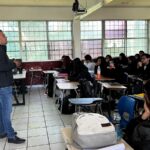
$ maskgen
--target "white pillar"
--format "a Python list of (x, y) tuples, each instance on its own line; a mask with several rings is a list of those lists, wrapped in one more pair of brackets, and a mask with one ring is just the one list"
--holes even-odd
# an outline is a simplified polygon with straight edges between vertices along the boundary
[(75, 20), (74, 18), (73, 23), (73, 58), (79, 57), (80, 58), (81, 58), (81, 54), (80, 39), (80, 20)]

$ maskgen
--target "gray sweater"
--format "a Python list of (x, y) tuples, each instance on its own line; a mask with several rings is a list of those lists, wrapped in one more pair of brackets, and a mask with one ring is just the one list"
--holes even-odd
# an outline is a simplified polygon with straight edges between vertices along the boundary
[(13, 78), (12, 69), (16, 67), (15, 63), (9, 59), (6, 53), (6, 46), (4, 45), (0, 45), (0, 88), (5, 87), (11, 86), (13, 82)]

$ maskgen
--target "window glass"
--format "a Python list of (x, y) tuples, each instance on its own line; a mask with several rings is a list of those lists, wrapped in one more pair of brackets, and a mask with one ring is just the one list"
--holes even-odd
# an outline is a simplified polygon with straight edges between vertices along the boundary
[(80, 23), (81, 29), (81, 55), (83, 59), (86, 54), (89, 54), (94, 58), (99, 56), (102, 55), (102, 39), (101, 41), (102, 37), (102, 21), (81, 21), (81, 25)]
[(60, 59), (62, 56), (63, 55), (67, 55), (71, 57), (72, 59), (72, 37), (71, 26), (71, 22), (69, 21), (64, 22), (58, 21), (60, 22), (55, 22), (49, 21), (48, 24), (48, 40), (49, 38), (48, 45), (49, 59), (56, 60), (56, 59)]

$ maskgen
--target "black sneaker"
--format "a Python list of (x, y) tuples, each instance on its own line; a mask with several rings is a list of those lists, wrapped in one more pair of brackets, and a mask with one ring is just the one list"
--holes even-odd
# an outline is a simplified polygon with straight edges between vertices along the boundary
[(8, 138), (8, 143), (20, 144), (25, 142), (27, 140), (17, 137), (16, 135), (15, 138)]
[[(7, 133), (3, 133), (5, 134), (0, 134), (0, 139), (2, 139), (6, 137), (7, 137)], [(16, 136), (17, 134), (17, 132), (13, 132), (15, 133)]]

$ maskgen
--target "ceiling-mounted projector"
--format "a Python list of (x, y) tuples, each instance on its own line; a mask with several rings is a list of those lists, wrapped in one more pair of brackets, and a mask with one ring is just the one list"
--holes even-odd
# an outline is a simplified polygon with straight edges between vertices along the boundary
[(78, 0), (75, 0), (74, 4), (73, 2), (72, 11), (73, 11), (75, 15), (81, 15), (86, 13), (88, 11), (84, 8), (79, 8), (79, 4)]
[(73, 13), (75, 13), (75, 15), (81, 15), (87, 13), (87, 10), (85, 9), (81, 9), (79, 10)]

